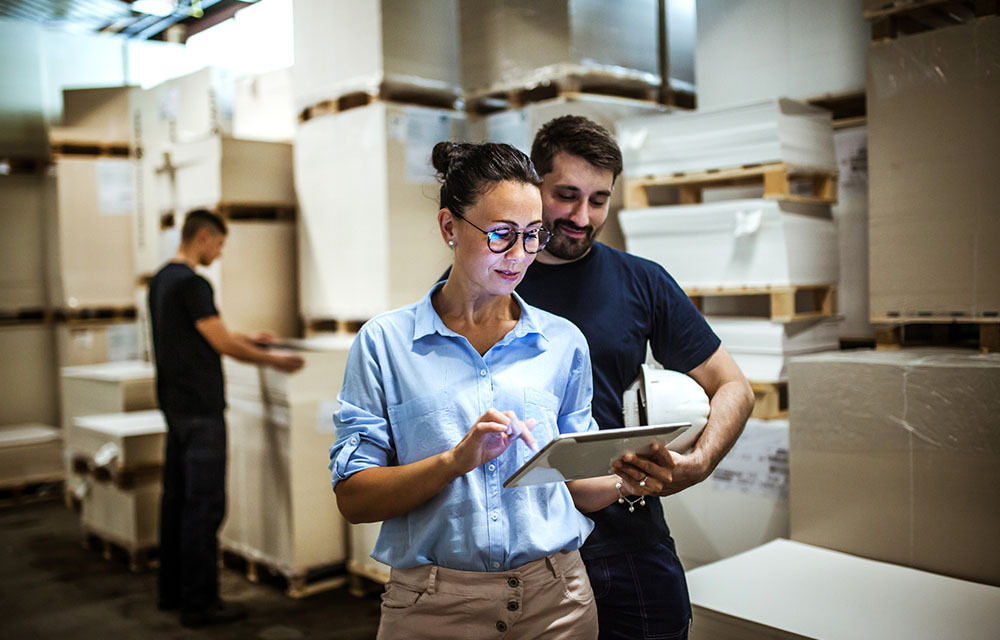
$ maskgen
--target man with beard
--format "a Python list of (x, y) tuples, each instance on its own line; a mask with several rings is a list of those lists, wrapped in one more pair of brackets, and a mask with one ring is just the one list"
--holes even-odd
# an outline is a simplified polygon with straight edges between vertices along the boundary
[[(740, 369), (673, 278), (658, 264), (614, 249), (595, 240), (607, 218), (613, 185), (622, 170), (621, 152), (610, 132), (584, 117), (566, 116), (552, 120), (538, 131), (530, 155), (542, 179), (543, 225), (554, 234), (516, 290), (528, 303), (569, 319), (581, 329), (590, 345), (594, 380), (593, 414), (602, 429), (623, 427), (622, 394), (638, 375), (650, 345), (653, 356), (667, 368), (686, 373), (704, 388), (712, 403), (709, 420), (693, 451), (683, 455), (654, 446), (646, 456), (630, 456), (616, 469), (661, 496), (669, 496), (706, 479), (738, 438), (753, 407), (753, 393)], [(659, 500), (648, 500), (645, 507), (623, 501), (589, 515), (597, 526), (581, 550), (598, 604), (600, 638), (686, 638), (691, 615), (686, 583)]]

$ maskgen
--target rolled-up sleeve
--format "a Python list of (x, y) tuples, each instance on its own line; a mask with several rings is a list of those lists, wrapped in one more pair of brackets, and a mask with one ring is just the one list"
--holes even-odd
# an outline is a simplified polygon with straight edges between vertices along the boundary
[(336, 430), (336, 440), (329, 450), (332, 486), (363, 469), (388, 466), (394, 456), (386, 417), (384, 384), (377, 356), (378, 335), (364, 327), (354, 343), (349, 354), (343, 386), (338, 396), (340, 407), (333, 417)]
[(598, 426), (592, 416), (593, 382), (591, 359), (588, 346), (583, 336), (579, 334), (579, 347), (573, 351), (573, 356), (558, 418), (558, 428), (560, 433), (573, 433), (597, 430)]

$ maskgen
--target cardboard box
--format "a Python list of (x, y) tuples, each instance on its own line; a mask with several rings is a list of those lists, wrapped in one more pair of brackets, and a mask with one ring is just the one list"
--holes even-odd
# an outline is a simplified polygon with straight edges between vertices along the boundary
[(839, 278), (838, 251), (835, 226), (829, 216), (829, 206), (758, 199), (623, 210), (619, 217), (629, 252), (661, 264), (684, 288), (744, 287), (790, 285), (835, 284)]
[(233, 137), (248, 140), (260, 140), (290, 143), (294, 138), (297, 115), (294, 104), (292, 67), (263, 73), (243, 76), (236, 79), (233, 115)]
[(367, 320), (377, 314), (422, 298), (451, 262), (451, 254), (436, 225), (439, 186), (429, 160), (434, 145), (441, 140), (461, 140), (464, 136), (464, 113), (381, 102), (310, 120), (299, 126), (295, 146), (295, 180), (300, 206), (299, 233), (300, 302), (305, 319)]
[(328, 451), (335, 438), (332, 416), (338, 405), (336, 400), (353, 334), (299, 341), (306, 364), (300, 372), (291, 375), (225, 358), (229, 428), (228, 515), (219, 536), (222, 545), (250, 558), (258, 559), (290, 576), (301, 576), (311, 569), (344, 564), (347, 558), (346, 526), (336, 504), (328, 473), (323, 471), (328, 461)]
[(162, 160), (156, 171), (159, 185), (157, 198), (161, 213), (173, 213), (177, 215), (198, 208), (214, 209), (221, 205), (294, 206), (296, 200), (292, 175), (292, 147), (287, 143), (246, 140), (212, 135), (195, 142), (179, 143), (164, 148)]
[(727, 107), (780, 96), (803, 99), (821, 96), (863, 92), (865, 88), (865, 51), (870, 41), (870, 27), (863, 17), (856, 0), (836, 0), (824, 2), (801, 2), (794, 0), (773, 0), (763, 3), (752, 0), (698, 0), (697, 5), (697, 32), (695, 58), (695, 75), (698, 80), (698, 100), (700, 110)]
[(121, 546), (130, 551), (140, 551), (158, 546), (160, 500), (162, 489), (159, 480), (128, 489), (119, 488), (112, 482), (89, 479), (81, 507), (81, 523), (85, 530)]
[(382, 82), (427, 89), (446, 95), (460, 94), (457, 0), (378, 0), (360, 3), (328, 2), (324, 0), (293, 0), (295, 55), (294, 77), (296, 110), (355, 91), (376, 92)]
[[(81, 366), (61, 368), (61, 390), (62, 426), (67, 434), (71, 433), (71, 427), (75, 418), (88, 415), (97, 415), (153, 409), (157, 407), (154, 366), (148, 362), (136, 361), (125, 361)], [(72, 448), (69, 435), (67, 435), (67, 447)]]
[(59, 424), (59, 405), (57, 387), (57, 373), (52, 324), (24, 324), (0, 326), (0, 384), (0, 424), (19, 424), (28, 423)]
[(595, 74), (657, 86), (661, 84), (657, 31), (658, 19), (657, 1), (651, 0), (636, 0), (626, 3), (609, 3), (598, 0), (559, 0), (543, 3), (526, 0), (464, 0), (458, 4), (461, 33), (462, 87), (469, 93), (506, 88), (529, 87), (573, 74)]
[(702, 171), (783, 162), (792, 166), (837, 171), (830, 111), (785, 98), (778, 98), (731, 108), (639, 116), (619, 121), (616, 126), (625, 165), (624, 175), (633, 177)]
[(135, 276), (132, 253), (126, 248), (132, 246), (131, 221), (134, 187), (133, 163), (128, 159), (104, 157), (60, 156), (55, 165), (57, 188), (57, 205), (49, 211), (47, 256), (48, 264), (48, 296), (51, 307), (71, 309), (106, 306), (119, 307), (131, 305)]
[(138, 470), (161, 467), (164, 462), (167, 426), (163, 413), (157, 410), (81, 416), (73, 419), (74, 453), (91, 461), (94, 467), (105, 468), (116, 474), (125, 471)]
[(678, 555), (686, 571), (743, 552), (778, 538), (787, 538), (789, 534), (788, 491), (788, 420), (751, 420), (733, 448), (704, 482), (662, 500), (665, 518), (675, 541)]
[(64, 89), (62, 93), (63, 103), (61, 126), (50, 128), (49, 139), (53, 142), (84, 142), (128, 145), (131, 137), (130, 106), (130, 94), (136, 87), (123, 86), (119, 87)]
[[(577, 115), (586, 117), (614, 133), (616, 121), (645, 114), (662, 113), (665, 109), (647, 102), (603, 96), (581, 94), (571, 98), (556, 98), (531, 104), (519, 109), (506, 110), (469, 121), (469, 138), (474, 141), (500, 142), (510, 144), (529, 155), (535, 134), (546, 123), (555, 118), (566, 115)], [(600, 241), (621, 250), (625, 250), (625, 244), (618, 221), (618, 215), (623, 206), (623, 190), (620, 177), (617, 186), (613, 191), (607, 219), (599, 237)]]
[(868, 120), (870, 165), (869, 236), (871, 316), (874, 321), (892, 315), (918, 317), (995, 317), (1000, 311), (1000, 243), (994, 242), (1000, 235), (1000, 182), (994, 180), (996, 151), (1000, 146), (1000, 127), (994, 106), (1000, 101), (1000, 76), (994, 72), (1000, 63), (1000, 50), (994, 45), (1000, 38), (1000, 16), (979, 18), (966, 24), (871, 44), (868, 59)]
[[(296, 337), (300, 334), (298, 308), (298, 261), (296, 220), (230, 220), (227, 225), (228, 233), (222, 256), (209, 268), (198, 271), (212, 283), (216, 306), (229, 329), (241, 332), (250, 332), (266, 330), (283, 337)], [(172, 259), (180, 240), (180, 220), (178, 225), (160, 232), (163, 247), (162, 262)], [(144, 299), (143, 304), (148, 314), (148, 303)]]
[(982, 354), (958, 349), (908, 349), (896, 351), (849, 351), (803, 356), (793, 359), (789, 366), (791, 493), (791, 539), (857, 555), (1000, 586), (1000, 513), (996, 508), (1000, 501), (1000, 393), (1000, 354)]
[(46, 207), (54, 203), (54, 181), (51, 177), (35, 176), (0, 176), (0, 199), (3, 208), (4, 232), (0, 237), (0, 310), (9, 311), (24, 308), (42, 308), (46, 305), (44, 256)]
[(55, 327), (57, 361), (60, 368), (132, 360), (142, 360), (139, 326), (135, 321), (120, 322), (112, 321), (88, 321), (82, 322), (58, 323)]
[(692, 640), (795, 639), (816, 638), (843, 640), (862, 638), (905, 638), (924, 640), (947, 638), (982, 640), (994, 638), (1000, 625), (1000, 589), (870, 560), (786, 540), (776, 540), (758, 548), (687, 573), (687, 579), (695, 621), (690, 632)]
[(23, 424), (21, 425), (0, 426), (0, 487), (16, 487), (42, 482), (51, 482), (63, 479), (62, 440), (59, 430), (50, 426), (38, 424)]

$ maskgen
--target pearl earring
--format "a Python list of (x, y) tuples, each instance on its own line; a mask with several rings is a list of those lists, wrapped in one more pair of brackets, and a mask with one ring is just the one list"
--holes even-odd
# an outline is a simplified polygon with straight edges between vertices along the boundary
[(455, 243), (455, 241), (454, 240), (450, 240), (449, 239), (448, 244), (450, 247), (454, 247)]

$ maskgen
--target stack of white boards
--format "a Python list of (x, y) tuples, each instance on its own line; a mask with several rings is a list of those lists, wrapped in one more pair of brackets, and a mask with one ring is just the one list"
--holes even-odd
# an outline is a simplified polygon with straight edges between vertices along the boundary
[(825, 640), (882, 640), (886, 638), (992, 640), (1000, 627), (1000, 588), (955, 579), (786, 540), (776, 540), (744, 553), (688, 572), (687, 577), (693, 611), (692, 640), (820, 639)]
[(784, 98), (747, 105), (715, 110), (636, 117), (617, 122), (617, 133), (622, 151), (626, 177), (636, 177), (706, 171), (725, 168), (782, 162), (797, 168), (837, 170), (830, 112), (816, 107)]
[(62, 437), (59, 430), (51, 426), (38, 424), (22, 424), (19, 425), (0, 426), (0, 488), (12, 488), (47, 482), (55, 482), (63, 479), (64, 473), (62, 458)]
[(750, 199), (698, 204), (623, 210), (619, 218), (629, 252), (661, 264), (683, 288), (744, 287), (792, 285), (836, 284), (839, 274), (839, 252), (835, 226), (829, 212), (829, 206), (761, 199)]
[(755, 382), (772, 383), (787, 380), (788, 360), (793, 357), (809, 353), (835, 350), (839, 349), (838, 326), (836, 320), (821, 320), (780, 323), (761, 318), (733, 317), (710, 315), (707, 319), (712, 329), (740, 367), (747, 379)]
[(162, 413), (158, 410), (77, 417), (73, 421), (78, 460), (85, 460), (89, 468), (81, 502), (81, 522), (85, 532), (96, 535), (105, 541), (112, 542), (133, 553), (148, 550), (158, 545), (162, 466), (164, 458), (166, 423)]
[(228, 515), (220, 534), (220, 543), (227, 550), (276, 570), (292, 581), (305, 579), (315, 571), (343, 566), (346, 559), (346, 525), (338, 509), (331, 486), (328, 451), (335, 438), (332, 418), (353, 335), (344, 334), (319, 337), (290, 343), (306, 361), (303, 369), (291, 375), (225, 358), (229, 460), (227, 481)]

